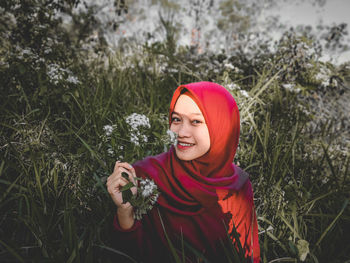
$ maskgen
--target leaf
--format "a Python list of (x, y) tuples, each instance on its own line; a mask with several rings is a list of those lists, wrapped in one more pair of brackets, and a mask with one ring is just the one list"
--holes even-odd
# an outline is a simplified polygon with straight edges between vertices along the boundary
[(132, 182), (127, 183), (126, 185), (122, 187), (120, 191), (122, 192), (130, 189), (135, 186)]
[(126, 172), (122, 172), (122, 174), (121, 174), (123, 178), (126, 178), (124, 179), (129, 180), (129, 176)]
[(123, 201), (122, 204), (124, 204), (130, 201), (132, 196), (132, 193), (130, 189), (123, 191), (122, 192), (122, 197)]
[(134, 185), (132, 182), (129, 182), (129, 183), (122, 187), (121, 189), (123, 201), (122, 203), (124, 204), (130, 201), (133, 195), (130, 189), (135, 186)]

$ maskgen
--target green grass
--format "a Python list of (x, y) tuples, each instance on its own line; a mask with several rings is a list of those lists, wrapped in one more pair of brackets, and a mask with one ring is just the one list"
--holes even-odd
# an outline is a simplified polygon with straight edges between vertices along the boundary
[[(1, 96), (0, 142), (0, 262), (115, 262), (116, 258), (127, 258), (133, 255), (124, 255), (113, 242), (112, 223), (115, 208), (105, 188), (105, 181), (117, 159), (132, 162), (164, 151), (169, 145), (166, 139), (168, 105), (173, 91), (179, 84), (202, 80), (216, 81), (224, 86), (234, 81), (249, 92), (250, 98), (245, 97), (239, 90), (231, 90), (240, 108), (242, 122), (240, 145), (235, 161), (249, 173), (253, 183), (260, 235), (262, 262), (299, 262), (303, 249), (308, 249), (306, 262), (343, 262), (350, 259), (350, 222), (349, 195), (350, 190), (349, 155), (335, 149), (332, 144), (325, 141), (331, 123), (324, 124), (323, 132), (309, 132), (308, 125), (313, 120), (300, 109), (301, 102), (296, 95), (282, 88), (279, 74), (266, 70), (253, 75), (241, 76), (223, 69), (217, 73), (204, 70), (208, 57), (186, 59), (187, 54), (184, 50), (173, 56), (149, 48), (128, 58), (118, 53), (108, 58), (108, 66), (102, 66), (102, 61), (95, 60), (90, 65), (72, 64), (81, 84), (73, 85), (62, 83), (55, 85), (48, 84), (41, 95), (24, 81), (16, 87), (8, 86), (7, 96)], [(149, 119), (152, 128), (142, 130), (149, 140), (137, 146), (130, 142), (130, 130), (124, 118), (134, 112), (146, 115)], [(111, 136), (105, 136), (104, 125), (116, 125)], [(184, 255), (174, 258), (174, 262), (182, 262)], [(167, 61), (164, 71), (159, 69)], [(107, 149), (112, 149), (113, 153), (109, 154)]]

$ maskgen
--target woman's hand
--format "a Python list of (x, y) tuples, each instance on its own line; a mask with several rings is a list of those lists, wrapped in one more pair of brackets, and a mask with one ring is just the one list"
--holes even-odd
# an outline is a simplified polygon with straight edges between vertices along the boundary
[[(117, 205), (118, 209), (124, 210), (128, 210), (132, 209), (132, 205), (128, 202), (124, 204), (123, 203), (121, 188), (127, 184), (130, 181), (136, 185), (135, 179), (136, 175), (134, 168), (129, 164), (125, 162), (121, 162), (117, 161), (115, 165), (113, 173), (108, 177), (106, 185), (107, 185), (107, 189), (114, 203)], [(129, 181), (127, 179), (126, 179), (122, 176), (122, 172), (128, 173), (129, 177)], [(136, 187), (133, 187), (130, 189), (135, 196), (136, 193)]]
[[(128, 202), (124, 204), (123, 203), (121, 188), (127, 184), (130, 181), (136, 185), (135, 179), (136, 173), (133, 167), (129, 164), (125, 162), (121, 162), (117, 161), (115, 165), (113, 173), (108, 177), (106, 185), (109, 193), (112, 199), (117, 206), (118, 207), (117, 212), (118, 219), (120, 227), (124, 229), (130, 229), (134, 224), (134, 220), (133, 213), (134, 213), (132, 205)], [(129, 177), (129, 181), (122, 176), (122, 172), (128, 173)], [(137, 191), (136, 187), (133, 187), (130, 189), (135, 196)]]

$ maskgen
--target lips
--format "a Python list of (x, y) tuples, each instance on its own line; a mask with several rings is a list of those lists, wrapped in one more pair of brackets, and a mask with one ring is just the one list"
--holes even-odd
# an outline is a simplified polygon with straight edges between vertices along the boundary
[(195, 145), (195, 144), (187, 142), (179, 141), (178, 141), (176, 146), (177, 146), (178, 149), (183, 150), (188, 149), (193, 146)]

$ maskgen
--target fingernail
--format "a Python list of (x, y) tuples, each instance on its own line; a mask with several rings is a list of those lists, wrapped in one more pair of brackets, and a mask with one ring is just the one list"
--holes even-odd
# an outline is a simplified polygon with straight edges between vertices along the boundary
[(133, 168), (132, 165), (129, 164), (130, 168)]

